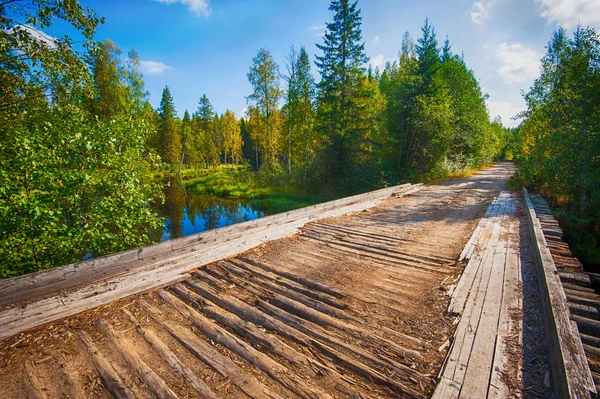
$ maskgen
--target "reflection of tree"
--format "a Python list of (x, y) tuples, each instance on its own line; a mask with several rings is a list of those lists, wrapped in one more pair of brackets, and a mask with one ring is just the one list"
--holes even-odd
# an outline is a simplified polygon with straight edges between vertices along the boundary
[(158, 213), (162, 216), (166, 218), (165, 228), (172, 238), (180, 237), (182, 234), (182, 222), (184, 218), (184, 211), (186, 207), (186, 199), (181, 185), (175, 178), (167, 178), (164, 183), (163, 190), (165, 197), (165, 202), (158, 207)]
[[(258, 218), (264, 216), (263, 212), (257, 211), (248, 203), (243, 201), (229, 200), (222, 199), (212, 196), (195, 195), (189, 191), (186, 193), (180, 183), (174, 179), (167, 179), (163, 188), (165, 202), (154, 209), (167, 220), (164, 229), (170, 239), (191, 234), (196, 232), (208, 230)], [(153, 241), (159, 241), (163, 235), (163, 231), (152, 231), (149, 235)], [(204, 223), (196, 225), (196, 217)], [(188, 229), (191, 223), (192, 229)]]

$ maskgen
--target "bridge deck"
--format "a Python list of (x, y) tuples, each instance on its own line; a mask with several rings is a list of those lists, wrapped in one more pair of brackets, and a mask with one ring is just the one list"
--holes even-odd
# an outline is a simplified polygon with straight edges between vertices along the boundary
[(512, 170), (511, 164), (500, 164), (469, 178), (427, 187), (412, 196), (388, 199), (373, 209), (307, 224), (298, 235), (260, 246), (241, 255), (200, 268), (183, 281), (158, 290), (135, 295), (37, 329), (15, 335), (0, 342), (0, 398), (42, 397), (135, 397), (316, 398), (339, 397), (426, 397), (432, 393), (450, 338), (454, 332), (454, 318), (445, 316), (451, 290), (463, 268), (457, 260), (478, 219), (506, 182)]

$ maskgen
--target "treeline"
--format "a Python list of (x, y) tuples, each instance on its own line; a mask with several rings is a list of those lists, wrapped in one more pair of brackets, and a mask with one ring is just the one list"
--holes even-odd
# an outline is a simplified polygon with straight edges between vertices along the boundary
[(234, 114), (229, 111), (219, 117), (214, 111), (205, 95), (201, 97), (198, 108), (191, 117), (186, 113), (182, 119), (175, 118), (172, 98), (165, 87), (157, 119), (159, 128), (153, 146), (172, 170), (212, 166), (218, 163), (238, 163), (243, 160), (251, 162), (255, 169), (268, 176), (286, 175), (289, 183), (311, 190), (318, 188), (343, 193), (351, 193), (426, 177), (441, 177), (465, 169), (482, 167), (501, 156), (508, 138), (500, 120), (490, 121), (483, 94), (476, 78), (461, 56), (453, 53), (448, 38), (440, 47), (434, 28), (427, 19), (416, 44), (408, 33), (404, 34), (398, 59), (375, 71), (369, 67), (361, 31), (361, 13), (356, 1), (333, 0), (329, 9), (334, 13), (333, 22), (329, 23), (315, 62), (321, 78), (318, 85), (311, 71), (311, 59), (305, 48), (292, 46), (287, 53), (283, 74), (268, 49), (260, 49), (254, 58), (247, 76), (254, 90), (247, 96), (248, 108), (235, 129)]
[[(164, 88), (159, 109), (151, 107), (135, 50), (124, 61), (120, 49), (109, 40), (99, 43), (94, 40), (95, 29), (103, 20), (74, 1), (67, 3), (32, 0), (0, 3), (0, 277), (8, 277), (147, 244), (149, 230), (162, 224), (148, 204), (161, 200), (160, 186), (147, 177), (158, 172), (178, 173), (224, 164), (250, 163), (261, 177), (314, 192), (353, 193), (404, 181), (443, 176), (466, 168), (481, 167), (501, 155), (507, 135), (499, 120), (490, 121), (479, 83), (462, 58), (453, 53), (448, 39), (440, 46), (434, 28), (427, 19), (416, 44), (407, 32), (403, 39), (398, 59), (379, 70), (370, 69), (361, 32), (361, 13), (356, 1), (332, 0), (330, 8), (333, 14), (315, 60), (311, 60), (305, 48), (290, 47), (282, 72), (267, 49), (260, 49), (252, 60), (247, 76), (253, 90), (247, 97), (247, 114), (217, 113), (206, 95), (199, 95), (198, 108), (178, 116), (169, 87)], [(38, 30), (49, 27), (55, 18), (69, 24), (82, 35), (75, 48), (72, 40), (47, 37)], [(310, 70), (313, 61), (320, 76), (319, 83)]]
[(563, 28), (555, 31), (547, 47), (547, 52), (542, 61), (541, 73), (525, 97), (528, 109), (521, 115), (526, 118), (518, 130), (514, 132), (514, 147), (520, 167), (519, 181), (541, 192), (548, 199), (558, 215), (572, 248), (577, 256), (595, 270), (600, 270), (600, 38), (593, 28), (578, 26), (571, 38)]

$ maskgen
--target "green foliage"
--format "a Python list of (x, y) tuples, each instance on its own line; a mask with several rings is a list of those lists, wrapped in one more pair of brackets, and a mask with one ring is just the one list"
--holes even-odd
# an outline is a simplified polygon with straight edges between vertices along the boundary
[(526, 118), (519, 130), (517, 141), (519, 145), (516, 157), (520, 165), (520, 181), (541, 191), (560, 212), (562, 220), (571, 227), (568, 231), (574, 248), (590, 264), (600, 265), (600, 177), (600, 38), (592, 28), (577, 27), (571, 40), (563, 29), (557, 29), (548, 45), (546, 54), (542, 60), (542, 73), (525, 97), (528, 107), (524, 114)]
[[(160, 224), (160, 220), (147, 206), (157, 195), (157, 187), (144, 178), (157, 159), (144, 148), (151, 128), (140, 114), (146, 109), (143, 99), (143, 83), (136, 69), (134, 53), (129, 68), (123, 67), (118, 57), (119, 50), (109, 42), (96, 46), (91, 40), (99, 20), (90, 10), (85, 10), (76, 2), (55, 2), (28, 1), (3, 4), (0, 8), (0, 89), (2, 93), (0, 101), (0, 278), (36, 271), (148, 243), (147, 230)], [(35, 29), (48, 27), (56, 17), (71, 24), (84, 38), (84, 48), (89, 50), (85, 57), (71, 50), (71, 39), (39, 38), (44, 36)], [(87, 67), (86, 60), (92, 65), (91, 72)]]
[[(597, 40), (590, 30), (580, 30), (572, 42), (559, 33), (545, 62), (546, 70), (527, 97), (530, 109), (521, 132), (505, 130), (499, 120), (490, 122), (480, 86), (462, 58), (453, 54), (448, 38), (440, 50), (433, 25), (426, 19), (416, 46), (408, 32), (402, 39), (400, 57), (382, 70), (368, 68), (361, 28), (362, 16), (357, 1), (332, 0), (329, 9), (333, 12), (315, 62), (321, 76), (318, 85), (311, 73), (309, 54), (303, 46), (288, 53), (285, 94), (279, 87), (279, 68), (268, 50), (260, 48), (247, 75), (253, 89), (245, 119), (238, 120), (230, 110), (219, 116), (204, 93), (195, 112), (178, 119), (170, 89), (165, 87), (158, 110), (150, 107), (136, 51), (129, 52), (127, 64), (123, 64), (121, 50), (109, 40), (99, 44), (92, 40), (99, 18), (75, 2), (30, 0), (0, 4), (0, 222), (0, 277), (37, 270), (144, 244), (149, 230), (160, 226), (158, 217), (150, 210), (159, 188), (147, 178), (177, 172), (179, 180), (195, 176), (183, 184), (196, 194), (250, 200), (255, 207), (270, 212), (288, 210), (323, 200), (313, 194), (329, 197), (355, 193), (411, 180), (433, 179), (460, 174), (513, 154), (522, 160), (523, 177), (541, 185), (550, 183), (559, 198), (578, 198), (587, 220), (600, 212), (597, 200), (598, 122)], [(72, 25), (84, 39), (82, 56), (71, 50), (71, 39), (44, 38), (36, 29), (47, 28), (55, 17)], [(175, 236), (185, 194), (169, 185), (164, 187), (173, 211), (169, 217)], [(256, 172), (249, 171), (243, 160), (251, 160)], [(549, 155), (548, 169), (538, 168)]]
[(249, 81), (253, 88), (253, 93), (246, 98), (251, 106), (247, 114), (252, 121), (249, 129), (251, 136), (256, 142), (264, 163), (267, 168), (275, 165), (277, 157), (280, 152), (281, 118), (279, 107), (279, 101), (283, 94), (279, 86), (279, 69), (270, 52), (262, 47), (253, 59), (251, 68), (247, 75)]
[[(286, 117), (283, 132), (283, 141), (286, 148), (285, 158), (288, 175), (306, 188), (308, 184), (308, 174), (315, 160), (317, 145), (317, 139), (314, 128), (316, 113), (315, 107), (316, 99), (316, 90), (315, 81), (312, 73), (308, 53), (303, 45), (298, 53), (292, 45), (288, 54), (287, 69), (288, 75), (284, 77), (287, 83), (286, 102), (282, 110)], [(292, 165), (296, 173), (292, 176)]]
[(157, 151), (164, 163), (171, 166), (178, 165), (181, 154), (181, 139), (178, 130), (178, 122), (176, 118), (176, 113), (174, 103), (168, 86), (165, 86), (162, 95), (160, 106), (158, 112), (158, 146)]

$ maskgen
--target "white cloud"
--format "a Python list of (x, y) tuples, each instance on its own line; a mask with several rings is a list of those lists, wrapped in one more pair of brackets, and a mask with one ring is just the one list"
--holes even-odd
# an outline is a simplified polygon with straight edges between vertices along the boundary
[(374, 44), (378, 43), (379, 39), (379, 36), (375, 36), (374, 40), (373, 38), (373, 42)]
[(501, 66), (497, 71), (502, 78), (505, 84), (529, 82), (536, 78), (540, 72), (540, 62), (541, 54), (521, 44), (508, 44), (504, 42), (499, 44), (496, 53), (496, 57), (501, 61)]
[(498, 0), (477, 0), (473, 2), (473, 3), (469, 12), (472, 22), (478, 24), (482, 24), (489, 14), (492, 7), (496, 2)]
[(315, 26), (312, 26), (307, 29), (308, 30), (310, 31), (325, 30), (326, 26), (324, 25), (319, 25)]
[(525, 110), (525, 105), (517, 106), (506, 101), (494, 101), (488, 100), (487, 104), (490, 115), (492, 119), (500, 115), (503, 125), (507, 127), (513, 127), (518, 126), (522, 119), (513, 119), (517, 114)]
[(380, 69), (384, 66), (385, 60), (384, 56), (383, 54), (379, 54), (374, 57), (371, 58), (370, 63), (373, 68), (379, 67)]
[(212, 10), (210, 6), (210, 0), (154, 0), (156, 1), (167, 4), (180, 3), (187, 6), (190, 11), (198, 15), (203, 15), (207, 17), (211, 14)]
[(550, 22), (556, 22), (560, 25), (566, 28), (571, 28), (575, 26), (579, 23), (583, 25), (595, 25), (600, 24), (600, 1), (596, 0), (535, 0), (542, 4), (543, 9), (541, 16), (546, 18)]
[(161, 62), (154, 61), (150, 61), (140, 60), (140, 69), (143, 73), (148, 75), (159, 74), (171, 69), (171, 67)]

